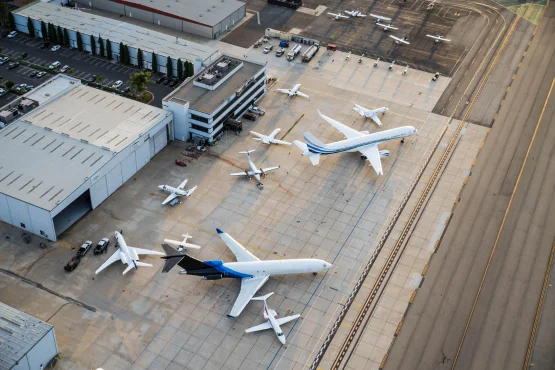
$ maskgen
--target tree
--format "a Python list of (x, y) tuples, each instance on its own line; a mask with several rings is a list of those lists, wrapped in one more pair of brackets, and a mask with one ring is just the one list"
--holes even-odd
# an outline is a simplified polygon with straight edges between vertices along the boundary
[(45, 40), (46, 42), (48, 35), (47, 30), (45, 22), (41, 20), (41, 35), (44, 41)]
[(4, 27), (8, 26), (10, 21), (9, 18), (10, 10), (8, 5), (7, 2), (1, 2), (0, 5), (0, 25)]
[(167, 60), (166, 67), (167, 71), (167, 75), (168, 77), (172, 77), (173, 71), (173, 67), (171, 58), (168, 55)]
[(194, 75), (194, 66), (192, 62), (187, 61), (186, 64), (186, 68), (187, 74), (186, 72), (186, 77), (190, 77)]
[(29, 16), (27, 22), (27, 23), (29, 34), (32, 37), (36, 36), (35, 35), (34, 23), (33, 22)]
[(81, 36), (80, 32), (76, 32), (76, 35), (77, 47), (79, 51), (83, 51), (83, 45)]
[(125, 55), (125, 63), (127, 64), (131, 64), (130, 53), (129, 54), (129, 49), (127, 45), (124, 45)]
[(112, 56), (112, 51), (111, 47), (112, 45), (110, 40), (108, 38), (106, 41), (106, 55), (107, 59), (111, 60), (113, 55)]
[(64, 37), (62, 28), (59, 25), (57, 29), (57, 34), (58, 44), (62, 45), (66, 45), (64, 43)]
[(95, 39), (93, 35), (90, 35), (91, 54), (94, 55), (96, 55), (96, 43)]
[(119, 50), (119, 62), (121, 63), (125, 63), (125, 48), (123, 43), (121, 42), (120, 41)]
[(143, 54), (141, 49), (139, 48), (137, 51), (137, 63), (138, 67), (142, 69), (143, 67)]
[(179, 80), (183, 80), (183, 64), (181, 60), (182, 59), (178, 59), (177, 64), (177, 77)]
[(99, 42), (99, 54), (101, 57), (105, 57), (104, 41), (103, 40), (99, 34), (98, 44)]
[(68, 32), (66, 28), (64, 28), (63, 31), (63, 41), (65, 46), (68, 47), (69, 47), (69, 36)]
[(15, 20), (13, 15), (14, 14), (10, 12), (8, 16), (9, 20), (9, 25), (11, 30), (15, 30)]
[(5, 85), (6, 85), (6, 87), (8, 90), (12, 88), (15, 84), (13, 81), (9, 80), (8, 80)]
[(158, 72), (157, 60), (157, 56), (153, 51), (152, 56), (152, 64), (151, 68), (155, 73)]
[(131, 89), (137, 96), (141, 96), (146, 91), (147, 87), (146, 88), (147, 83), (151, 83), (155, 82), (151, 78), (153, 73), (145, 71), (140, 71), (142, 72), (137, 72), (130, 76), (129, 82)]

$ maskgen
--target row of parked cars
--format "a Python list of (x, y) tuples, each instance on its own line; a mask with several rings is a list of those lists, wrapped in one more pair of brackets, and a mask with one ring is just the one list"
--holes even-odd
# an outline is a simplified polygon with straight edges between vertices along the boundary
[(179, 81), (178, 78), (174, 77), (160, 76), (161, 77), (157, 78), (155, 82), (158, 84), (163, 83), (161, 84), (168, 85), (171, 87), (175, 86)]
[[(88, 240), (83, 243), (83, 244), (77, 251), (76, 256), (72, 257), (72, 258), (64, 267), (65, 270), (69, 272), (73, 271), (79, 264), (81, 259), (87, 254), (93, 245), (92, 241)], [(111, 241), (107, 238), (102, 238), (98, 243), (94, 249), (93, 252), (94, 255), (102, 254), (106, 252)]]

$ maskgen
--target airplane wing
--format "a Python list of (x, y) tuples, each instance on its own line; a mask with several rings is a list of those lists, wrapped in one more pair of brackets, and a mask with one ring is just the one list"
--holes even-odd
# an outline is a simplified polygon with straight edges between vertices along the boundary
[(228, 175), (233, 176), (247, 176), (247, 172), (251, 177), (254, 173), (250, 170), (248, 171), (246, 171), (234, 173), (231, 173)]
[(129, 246), (127, 247), (133, 250), (139, 255), (156, 255), (165, 256), (165, 254), (161, 252), (150, 250), (132, 247)]
[(324, 115), (318, 110), (318, 113), (322, 119), (329, 123), (335, 128), (339, 131), (342, 132), (347, 139), (358, 137), (362, 136), (360, 132), (342, 124), (341, 123), (330, 118)]
[[(219, 229), (217, 229), (217, 232), (221, 238), (224, 242), (234, 254), (238, 262), (244, 262), (259, 261), (259, 259), (252, 254), (247, 250), (239, 243), (234, 239), (226, 233)], [(256, 291), (249, 297), (249, 301), (256, 292)]]
[(227, 316), (233, 318), (237, 317), (244, 309), (251, 299), (269, 278), (269, 276), (257, 276), (259, 277), (247, 278), (243, 278), (241, 284), (241, 289), (237, 298), (230, 312)]
[(289, 142), (284, 141), (276, 139), (272, 139), (272, 141), (271, 142), (275, 144), (290, 145), (292, 144)]
[(250, 131), (250, 133), (256, 136), (261, 139), (267, 138), (265, 137), (267, 136), (253, 131)]
[(274, 167), (264, 168), (260, 170), (267, 173), (268, 172), (273, 171), (280, 168), (280, 166), (276, 166)]
[(365, 17), (368, 15), (358, 14), (358, 17)]
[(370, 16), (380, 20), (391, 20), (391, 18), (386, 17), (373, 14), (370, 14)]
[(296, 94), (303, 97), (308, 98), (309, 98), (309, 96), (299, 91), (298, 90)]
[(118, 250), (106, 261), (96, 270), (95, 274), (97, 274), (104, 269), (113, 263), (117, 261), (121, 260), (120, 251)]
[(162, 203), (163, 205), (166, 204), (171, 201), (177, 197), (178, 197), (178, 195), (174, 193), (171, 193)]
[(276, 318), (276, 321), (280, 326), (286, 323), (294, 320), (300, 317), (301, 315), (299, 314), (294, 315), (280, 318)]
[(377, 114), (374, 114), (369, 117), (379, 126), (383, 125), (382, 124)]
[(184, 189), (185, 186), (188, 180), (189, 179), (185, 179), (178, 187), (178, 189)]
[(289, 89), (277, 89), (278, 92), (279, 90), (279, 92), (288, 94), (292, 91)]
[(267, 321), (262, 324), (246, 329), (245, 332), (248, 333), (264, 330), (272, 328), (271, 323), (268, 321)]
[(377, 145), (370, 145), (359, 149), (359, 152), (366, 157), (378, 175), (383, 175), (383, 173), (381, 161), (379, 152), (378, 147)]

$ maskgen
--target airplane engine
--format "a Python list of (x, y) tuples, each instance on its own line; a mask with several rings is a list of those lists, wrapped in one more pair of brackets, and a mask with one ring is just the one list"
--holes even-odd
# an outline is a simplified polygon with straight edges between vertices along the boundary
[(263, 172), (265, 171), (261, 169), (261, 174), (263, 178), (266, 178), (267, 177), (267, 173), (265, 172)]
[(389, 157), (389, 150), (380, 150), (379, 153), (381, 158), (388, 157)]

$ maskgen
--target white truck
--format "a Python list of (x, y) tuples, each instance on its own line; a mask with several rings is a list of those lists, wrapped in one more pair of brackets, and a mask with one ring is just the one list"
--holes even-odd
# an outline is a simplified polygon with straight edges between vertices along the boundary
[(296, 44), (291, 50), (290, 50), (286, 57), (288, 61), (291, 61), (300, 53), (301, 49), (301, 45)]
[(319, 43), (316, 43), (311, 46), (303, 53), (302, 58), (302, 62), (308, 63), (314, 56), (317, 52), (319, 49)]

